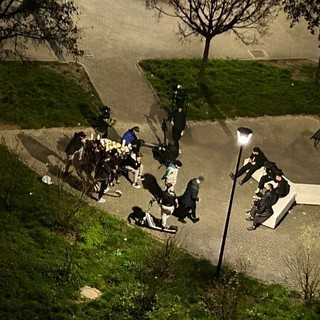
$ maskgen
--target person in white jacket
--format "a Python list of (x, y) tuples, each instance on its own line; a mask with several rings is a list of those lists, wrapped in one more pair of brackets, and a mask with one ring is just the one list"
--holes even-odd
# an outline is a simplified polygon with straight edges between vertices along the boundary
[(163, 175), (162, 180), (164, 180), (166, 186), (168, 186), (170, 183), (170, 190), (173, 191), (174, 189), (174, 187), (177, 181), (178, 172), (182, 165), (181, 161), (179, 160), (175, 160), (174, 162), (170, 163), (166, 170), (165, 174)]

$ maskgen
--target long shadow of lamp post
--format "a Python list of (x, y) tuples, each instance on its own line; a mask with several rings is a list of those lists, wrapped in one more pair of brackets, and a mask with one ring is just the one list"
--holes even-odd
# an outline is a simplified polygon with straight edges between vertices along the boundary
[[(233, 181), (231, 193), (229, 203), (229, 205), (226, 218), (224, 230), (220, 251), (219, 258), (216, 271), (216, 276), (219, 276), (221, 270), (224, 252), (227, 235), (232, 207), (237, 179), (236, 175)], [(242, 154), (243, 146), (249, 142), (252, 136), (252, 130), (248, 128), (242, 127), (241, 127), (237, 129), (237, 136), (238, 142), (240, 146), (238, 158), (236, 166), (235, 175), (238, 172), (241, 158)]]

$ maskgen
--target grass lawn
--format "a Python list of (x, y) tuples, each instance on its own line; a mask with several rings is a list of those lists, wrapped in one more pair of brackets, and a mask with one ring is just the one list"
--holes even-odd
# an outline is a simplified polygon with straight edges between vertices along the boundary
[(82, 67), (72, 63), (66, 64), (54, 63), (45, 63), (29, 62), (25, 63), (13, 62), (0, 62), (0, 123), (18, 126), (25, 129), (34, 128), (69, 126), (88, 125), (97, 114), (97, 108), (101, 107), (101, 102), (87, 75)]
[(206, 73), (206, 81), (200, 85), (196, 82), (200, 61), (196, 60), (177, 59), (175, 60), (142, 60), (140, 64), (159, 97), (162, 105), (167, 111), (171, 111), (173, 90), (179, 83), (186, 88), (189, 96), (188, 115), (189, 119), (198, 120), (209, 120), (237, 117), (256, 117), (265, 115), (304, 114), (320, 114), (320, 89), (314, 85), (313, 74), (317, 65), (309, 61), (260, 61), (214, 60), (209, 61)]
[[(248, 277), (239, 276), (216, 287), (211, 286), (214, 279), (214, 267), (207, 261), (194, 258), (173, 246), (160, 243), (138, 227), (130, 227), (124, 222), (84, 203), (72, 222), (72, 228), (67, 232), (58, 226), (54, 212), (57, 186), (43, 184), (34, 173), (0, 145), (0, 236), (0, 319), (12, 320), (27, 319), (117, 319), (152, 319), (157, 320), (180, 319), (223, 319), (215, 316), (219, 299), (223, 299), (229, 307), (237, 301), (238, 305), (237, 319), (244, 320), (319, 319), (320, 310), (307, 308), (298, 302), (297, 294), (278, 285), (266, 285)], [(87, 301), (80, 298), (79, 289), (86, 285), (94, 287), (102, 291), (102, 296), (97, 301)], [(77, 200), (74, 196), (65, 194), (60, 200), (65, 209)], [(230, 300), (234, 292), (236, 292), (236, 301)], [(11, 209), (8, 210), (8, 195)], [(16, 180), (17, 175), (24, 179)]]

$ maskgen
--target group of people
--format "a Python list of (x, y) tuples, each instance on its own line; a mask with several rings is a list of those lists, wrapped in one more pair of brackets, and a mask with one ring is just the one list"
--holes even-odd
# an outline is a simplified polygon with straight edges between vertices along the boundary
[[(92, 184), (92, 193), (97, 193), (96, 201), (103, 204), (106, 200), (102, 197), (109, 189), (109, 187), (119, 182), (120, 177), (123, 176), (129, 181), (134, 188), (141, 189), (139, 182), (145, 179), (143, 174), (144, 168), (142, 162), (140, 131), (139, 126), (134, 126), (124, 133), (117, 148), (109, 148), (103, 143), (108, 139), (89, 139), (84, 132), (76, 132), (68, 144), (65, 150), (68, 158), (64, 172), (67, 176), (77, 154), (81, 164), (76, 168), (82, 174), (84, 173)], [(180, 222), (186, 223), (185, 217), (189, 217), (195, 224), (199, 219), (196, 215), (196, 203), (200, 200), (199, 195), (199, 186), (205, 179), (201, 176), (190, 180), (183, 195), (178, 198), (175, 192), (174, 188), (177, 182), (178, 172), (183, 163), (175, 158), (166, 164), (166, 169), (162, 179), (164, 183), (163, 189), (161, 193), (154, 196), (160, 207), (162, 227), (165, 229), (168, 217), (176, 211)], [(173, 144), (176, 148), (184, 129), (180, 121), (186, 121), (179, 119), (182, 107), (177, 110), (178, 115), (174, 116), (169, 120), (173, 122), (173, 131), (175, 132)]]
[(103, 195), (109, 190), (109, 186), (113, 186), (115, 183), (119, 183), (120, 176), (124, 176), (131, 184), (134, 188), (141, 189), (139, 182), (144, 180), (143, 172), (142, 155), (140, 150), (141, 144), (139, 137), (140, 128), (136, 126), (125, 132), (121, 140), (121, 144), (116, 147), (109, 148), (108, 144), (102, 143), (108, 139), (89, 139), (84, 132), (76, 132), (71, 140), (68, 144), (65, 151), (68, 157), (67, 163), (63, 174), (68, 176), (70, 167), (73, 163), (75, 157), (78, 153), (78, 159), (81, 163), (78, 169), (86, 175), (93, 186), (92, 191), (98, 194), (97, 200), (100, 204), (105, 202)]
[[(247, 213), (250, 216), (245, 219), (248, 221), (252, 221), (252, 225), (246, 229), (250, 231), (254, 230), (271, 216), (273, 212), (272, 206), (276, 204), (279, 198), (287, 196), (290, 190), (290, 186), (287, 180), (283, 176), (283, 171), (277, 167), (276, 162), (270, 162), (259, 147), (254, 147), (247, 163), (243, 166), (235, 173), (230, 173), (230, 178), (235, 179), (245, 174), (244, 178), (238, 182), (241, 186), (250, 179), (253, 173), (264, 166), (265, 170), (258, 183), (258, 187), (253, 198), (253, 204), (251, 208)], [(272, 181), (276, 184), (275, 188), (273, 183), (269, 183)]]

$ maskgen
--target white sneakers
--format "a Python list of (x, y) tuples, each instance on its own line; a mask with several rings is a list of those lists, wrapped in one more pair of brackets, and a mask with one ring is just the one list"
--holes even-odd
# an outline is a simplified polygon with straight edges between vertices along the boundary
[(134, 183), (131, 185), (135, 188), (140, 189), (141, 187), (138, 183)]
[(100, 203), (104, 203), (107, 201), (103, 198), (101, 198), (96, 202)]

